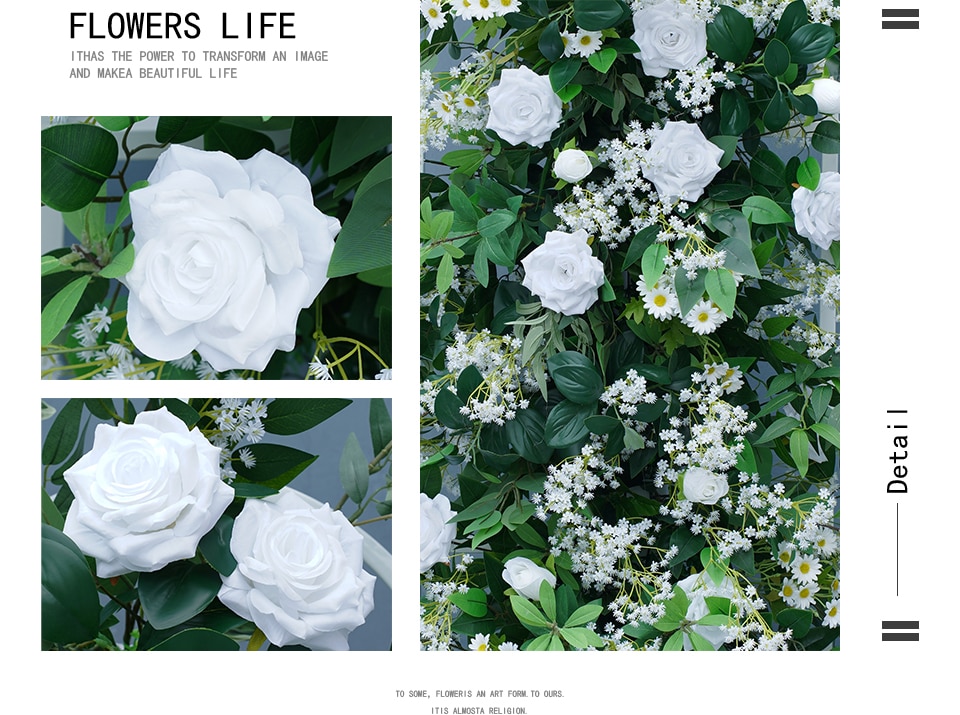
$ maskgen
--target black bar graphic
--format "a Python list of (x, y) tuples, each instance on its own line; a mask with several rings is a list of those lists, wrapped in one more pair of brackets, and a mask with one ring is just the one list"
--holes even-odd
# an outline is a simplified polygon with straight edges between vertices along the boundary
[[(919, 29), (919, 20), (883, 20), (881, 26), (882, 29)], [(919, 9), (882, 9), (882, 17), (912, 17), (919, 18)]]
[[(919, 621), (882, 621), (882, 630), (890, 629), (897, 630), (914, 630), (919, 631)], [(891, 633), (884, 632), (882, 635), (882, 641), (919, 641), (919, 632), (889, 632)]]

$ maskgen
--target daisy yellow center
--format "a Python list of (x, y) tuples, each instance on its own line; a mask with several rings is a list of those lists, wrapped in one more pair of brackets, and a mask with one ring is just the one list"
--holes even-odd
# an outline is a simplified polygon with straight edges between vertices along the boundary
[(783, 589), (784, 596), (790, 598), (793, 594), (793, 590), (792, 586), (788, 585), (786, 585)]
[(512, 6), (513, 2), (513, 0), (501, 0), (501, 5), (504, 7), (508, 7)]
[(664, 295), (656, 295), (653, 300), (654, 304), (658, 307), (662, 307), (666, 304), (667, 300)]
[(780, 561), (783, 563), (789, 563), (790, 559), (790, 552), (786, 551), (780, 553)]
[(479, 3), (480, 7), (485, 8), (489, 7), (490, 1), (488, 0), (479, 0)]
[(830, 610), (828, 614), (831, 618), (836, 616), (838, 612), (838, 608), (835, 606), (830, 609)]
[(810, 589), (808, 588), (804, 588), (800, 590), (799, 596), (801, 599), (805, 599), (809, 597), (810, 595)]
[(477, 647), (477, 651), (486, 651), (488, 648), (487, 644), (483, 643), (482, 643)]
[(810, 569), (810, 564), (806, 562), (804, 562), (799, 565), (799, 569), (798, 569), (801, 573), (805, 575), (809, 573)]
[(439, 17), (439, 13), (437, 9), (435, 8), (429, 8), (428, 13), (432, 18), (436, 18)]
[(704, 311), (698, 314), (697, 319), (700, 322), (708, 322), (709, 320), (709, 313)]
[(839, 580), (834, 580), (832, 583), (832, 590), (836, 591), (839, 590)]
[(592, 42), (592, 38), (588, 36), (583, 36), (580, 40), (581, 45), (588, 46), (593, 43)]
[(468, 107), (472, 107), (476, 106), (476, 103), (472, 98), (468, 97), (464, 97), (463, 101), (464, 105)]

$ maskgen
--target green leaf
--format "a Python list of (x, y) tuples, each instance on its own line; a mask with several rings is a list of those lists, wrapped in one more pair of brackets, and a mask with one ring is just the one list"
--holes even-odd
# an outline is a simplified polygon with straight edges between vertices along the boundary
[(236, 641), (223, 634), (211, 629), (199, 628), (189, 628), (178, 632), (150, 649), (154, 651), (239, 651), (239, 645)]
[(58, 464), (69, 457), (79, 435), (84, 401), (80, 399), (71, 399), (61, 409), (55, 418), (47, 434), (42, 447), (41, 456), (43, 464), (48, 465)]
[(764, 51), (763, 58), (764, 68), (770, 76), (776, 77), (786, 72), (791, 62), (791, 56), (789, 50), (785, 44), (777, 39), (771, 39)]
[(435, 414), (441, 424), (452, 429), (462, 429), (470, 426), (470, 421), (460, 412), (461, 408), (465, 406), (462, 400), (452, 391), (445, 389), (441, 389), (437, 395), (434, 405)]
[(764, 196), (751, 196), (744, 201), (742, 211), (754, 224), (763, 225), (767, 225), (785, 223), (789, 223), (793, 220), (790, 215), (771, 199)]
[(594, 413), (594, 405), (582, 405), (567, 399), (562, 401), (553, 408), (548, 415), (545, 427), (545, 437), (548, 445), (555, 448), (561, 448), (573, 446), (583, 440), (589, 434), (584, 421)]
[(331, 278), (344, 276), (391, 265), (392, 259), (392, 180), (385, 180), (374, 185), (355, 200), (336, 239), (327, 274)]
[(155, 135), (157, 142), (162, 144), (175, 143), (183, 143), (202, 135), (211, 127), (219, 121), (221, 117), (159, 117)]
[(751, 250), (749, 241), (744, 242), (738, 238), (730, 237), (720, 242), (717, 246), (717, 250), (724, 250), (726, 254), (724, 266), (735, 272), (759, 278), (760, 272), (755, 256)]
[(504, 231), (515, 223), (517, 219), (517, 214), (506, 209), (498, 209), (480, 219), (477, 225), (480, 235), (486, 238), (493, 238)]
[(100, 270), (100, 276), (104, 278), (118, 278), (126, 274), (133, 267), (134, 259), (134, 247), (132, 243), (116, 254), (109, 264)]
[(748, 19), (731, 7), (724, 5), (714, 18), (713, 22), (707, 24), (707, 46), (723, 60), (739, 64), (746, 59), (752, 47), (754, 38), (754, 32), (752, 20)]
[(62, 532), (64, 522), (64, 518), (45, 489), (41, 488), (42, 496), (41, 510), (42, 522)]
[(556, 93), (563, 103), (569, 103), (573, 99), (580, 94), (583, 89), (583, 86), (579, 84), (569, 84), (561, 90)]
[(64, 327), (79, 303), (84, 292), (91, 279), (90, 275), (85, 275), (72, 281), (52, 298), (43, 309), (41, 315), (41, 341), (43, 345), (48, 345), (53, 341)]
[(587, 628), (561, 628), (559, 632), (561, 637), (570, 645), (575, 648), (582, 650), (592, 647), (597, 648), (603, 648), (604, 642), (599, 635)]
[(573, 7), (573, 13), (574, 23), (581, 29), (591, 31), (603, 30), (617, 26), (626, 16), (626, 7), (615, 0), (574, 0)]
[(721, 169), (726, 167), (731, 162), (735, 155), (736, 150), (740, 140), (740, 136), (731, 136), (718, 134), (709, 138), (710, 142), (722, 149), (724, 153), (718, 163)]
[(733, 315), (736, 297), (736, 282), (731, 271), (727, 269), (711, 269), (706, 272), (704, 284), (709, 297), (728, 317)]
[(840, 150), (840, 123), (830, 120), (824, 120), (818, 123), (812, 139), (812, 143), (815, 149), (825, 154), (838, 154)]
[[(783, 332), (798, 320), (797, 316), (776, 316), (764, 320), (762, 323), (763, 330), (768, 337), (775, 337)], [(789, 376), (792, 385), (793, 376), (791, 373)]]
[(819, 184), (821, 172), (820, 166), (815, 157), (808, 157), (805, 161), (800, 164), (797, 170), (797, 182), (802, 186), (814, 192)]
[(825, 58), (833, 48), (836, 38), (834, 30), (828, 25), (816, 23), (809, 23), (796, 29), (785, 42), (787, 48), (790, 52), (792, 62), (799, 65), (815, 63)]
[(392, 142), (391, 116), (356, 117), (342, 116), (338, 118), (332, 141), (329, 163), (327, 169), (330, 175), (335, 175), (352, 167), (366, 157), (384, 148)]
[(64, 534), (50, 525), (43, 524), (41, 528), (41, 638), (54, 643), (78, 643), (90, 640), (97, 634), (100, 618), (100, 606), (95, 583), (86, 561), (74, 543)]
[(93, 200), (116, 165), (118, 154), (117, 140), (111, 133), (100, 127), (86, 124), (54, 125), (41, 131), (41, 202), (58, 211), (67, 212), (81, 209)]
[(548, 620), (555, 623), (557, 621), (556, 610), (556, 596), (553, 588), (545, 578), (540, 584), (539, 591), (539, 602), (542, 609)]
[(205, 565), (195, 564), (184, 561), (172, 562), (158, 571), (139, 574), (138, 589), (145, 618), (154, 628), (161, 630), (179, 625), (200, 613), (214, 600), (222, 583), (218, 573)]
[(605, 48), (591, 54), (588, 58), (588, 64), (599, 72), (604, 74), (610, 69), (618, 54), (616, 49), (612, 48)]
[(273, 140), (267, 134), (242, 127), (221, 122), (216, 124), (203, 134), (203, 147), (205, 151), (222, 151), (239, 160), (244, 160), (253, 156), (263, 149), (273, 152), (275, 148)]
[(457, 606), (464, 612), (475, 617), (482, 617), (487, 614), (488, 610), (485, 592), (478, 588), (471, 588), (465, 593), (456, 592), (450, 595), (449, 600)]
[(768, 186), (780, 188), (785, 185), (785, 166), (783, 161), (771, 151), (761, 148), (754, 155), (750, 163), (750, 174), (757, 181)]
[(696, 278), (691, 280), (687, 277), (686, 272), (682, 270), (678, 270), (674, 279), (674, 287), (679, 299), (680, 311), (681, 316), (685, 316), (703, 296), (705, 288), (705, 275), (703, 271), (699, 271)]
[(686, 634), (690, 640), (692, 646), (695, 651), (714, 651), (715, 649), (711, 643), (705, 638), (694, 630), (690, 629)]
[(61, 262), (58, 257), (49, 255), (43, 255), (41, 258), (41, 277), (43, 276), (65, 271), (70, 270), (69, 266)]
[(234, 521), (233, 517), (227, 514), (223, 514), (211, 530), (201, 538), (197, 549), (203, 557), (221, 575), (228, 576), (237, 568), (237, 562), (230, 548), (230, 543)]
[(776, 38), (782, 42), (786, 42), (796, 30), (805, 25), (809, 24), (808, 11), (804, 0), (796, 0), (788, 5), (784, 10), (777, 24), (776, 34)]
[(789, 442), (791, 456), (796, 466), (801, 477), (805, 477), (809, 467), (809, 449), (810, 443), (806, 433), (802, 428), (797, 428), (791, 432)]
[(333, 416), (351, 404), (351, 400), (335, 398), (277, 398), (267, 405), (267, 416), (263, 423), (265, 431), (271, 434), (284, 435), (293, 435), (309, 430)]
[[(166, 407), (170, 413), (182, 421), (188, 428), (192, 429), (201, 419), (201, 415), (192, 407), (187, 403), (174, 398), (168, 398), (160, 400), (160, 405)], [(86, 403), (89, 409), (90, 400)]]
[(822, 418), (829, 406), (833, 391), (833, 388), (829, 385), (821, 385), (814, 389), (810, 397), (810, 406), (812, 410), (814, 419), (818, 421)]
[(369, 415), (369, 424), (374, 453), (378, 454), (383, 451), (392, 440), (392, 419), (385, 402), (382, 398), (374, 398), (370, 400)]
[(549, 73), (549, 78), (554, 92), (558, 92), (562, 89), (567, 86), (580, 69), (583, 61), (578, 57), (570, 57), (559, 60), (550, 66)]
[(807, 635), (812, 624), (813, 613), (811, 610), (788, 608), (779, 612), (776, 617), (779, 625), (784, 629), (791, 628), (795, 639), (800, 639)]
[(765, 127), (771, 131), (778, 131), (784, 128), (790, 120), (791, 114), (790, 108), (785, 97), (782, 92), (777, 91), (770, 99), (763, 115), (763, 122)]
[(445, 253), (442, 257), (436, 273), (436, 289), (439, 294), (444, 294), (449, 290), (452, 284), (454, 268), (453, 267), (453, 259), (449, 253)]
[(663, 651), (683, 651), (683, 631), (675, 631), (663, 646)]
[(331, 135), (335, 126), (336, 118), (330, 117), (301, 117), (294, 117), (290, 132), (290, 154), (292, 159), (299, 164), (307, 164), (313, 158), (324, 139)]
[(603, 611), (603, 606), (596, 603), (590, 603), (576, 609), (563, 624), (565, 628), (572, 628), (584, 625), (595, 621), (599, 618)]
[(232, 456), (237, 475), (245, 480), (264, 484), (271, 487), (279, 488), (285, 485), (311, 465), (319, 457), (288, 446), (266, 443), (258, 443), (242, 448), (250, 451), (256, 461), (254, 467), (248, 468), (239, 459), (237, 449)]
[(721, 134), (737, 136), (741, 136), (750, 124), (750, 111), (746, 100), (737, 89), (730, 88), (723, 91), (720, 98), (720, 115), (721, 119), (720, 126)]
[(794, 429), (802, 426), (800, 422), (795, 418), (787, 416), (782, 416), (773, 422), (764, 432), (759, 439), (755, 440), (753, 444), (761, 444), (779, 438)]
[(536, 628), (550, 628), (551, 622), (547, 620), (541, 611), (530, 601), (524, 597), (519, 595), (511, 595), (510, 601), (513, 612), (524, 625)]
[(553, 448), (546, 443), (545, 436), (545, 418), (537, 409), (518, 410), (516, 417), (506, 423), (506, 433), (511, 445), (518, 455), (529, 461), (538, 464), (544, 464), (548, 462), (553, 453)]
[(561, 394), (571, 401), (581, 405), (593, 404), (600, 396), (604, 388), (603, 379), (593, 363), (587, 358), (581, 354), (573, 351), (565, 351), (556, 354), (547, 359), (547, 364), (550, 375)]
[(341, 483), (349, 497), (357, 504), (361, 504), (369, 489), (369, 472), (368, 463), (355, 434), (351, 433), (347, 439), (341, 456), (339, 470)]
[(644, 252), (641, 259), (641, 268), (644, 281), (648, 287), (652, 287), (659, 279), (663, 274), (665, 270), (665, 259), (668, 253), (668, 249), (666, 245), (661, 243), (652, 243)]
[(552, 62), (558, 61), (564, 53), (564, 46), (558, 23), (555, 19), (545, 27), (540, 36), (538, 42), (538, 48), (543, 57)]
[(840, 434), (838, 430), (830, 424), (822, 423), (817, 423), (810, 426), (810, 429), (839, 449), (840, 447)]

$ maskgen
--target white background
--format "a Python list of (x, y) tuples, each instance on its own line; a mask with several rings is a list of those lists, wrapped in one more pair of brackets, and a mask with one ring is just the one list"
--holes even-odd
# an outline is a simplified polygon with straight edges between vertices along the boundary
[[(843, 632), (841, 652), (814, 654), (455, 654), (419, 653), (417, 631), (417, 325), (418, 17), (416, 0), (249, 2), (136, 3), (136, 9), (201, 14), (201, 39), (172, 41), (69, 40), (69, 11), (129, 11), (133, 3), (51, 2), (12, 5), (4, 17), (3, 76), (4, 298), (6, 334), (2, 368), (9, 405), (2, 413), (5, 461), (2, 641), (8, 653), (5, 700), (24, 712), (76, 711), (197, 712), (212, 710), (430, 713), (432, 707), (498, 703), (397, 697), (394, 690), (562, 689), (563, 699), (500, 700), (500, 706), (524, 707), (529, 715), (678, 709), (725, 713), (746, 710), (780, 713), (907, 708), (940, 713), (956, 708), (955, 699), (938, 700), (949, 691), (957, 657), (951, 647), (960, 613), (956, 556), (956, 424), (950, 404), (956, 392), (954, 343), (958, 239), (954, 216), (958, 151), (949, 84), (956, 55), (958, 5), (930, 0), (895, 4), (920, 7), (920, 31), (880, 30), (882, 0), (847, 0), (843, 7), (843, 300)], [(394, 399), (394, 651), (389, 653), (246, 653), (58, 654), (39, 652), (39, 553), (36, 468), (40, 447), (38, 409), (41, 396), (192, 396), (199, 386), (139, 383), (40, 383), (37, 363), (39, 202), (38, 115), (153, 114), (288, 115), (297, 114), (391, 114), (394, 119), (394, 245), (394, 382), (310, 384), (317, 396), (383, 397)], [(197, 49), (328, 49), (331, 62), (241, 65), (237, 81), (69, 80), (71, 49)], [(222, 11), (235, 16), (247, 11), (296, 11), (296, 41), (218, 41)], [(909, 409), (909, 494), (897, 498), (884, 493), (892, 468), (886, 409)], [(303, 383), (226, 383), (203, 386), (204, 395), (303, 396)], [(881, 619), (920, 620), (919, 643), (880, 642)], [(899, 500), (899, 597), (895, 595), (894, 509)]]

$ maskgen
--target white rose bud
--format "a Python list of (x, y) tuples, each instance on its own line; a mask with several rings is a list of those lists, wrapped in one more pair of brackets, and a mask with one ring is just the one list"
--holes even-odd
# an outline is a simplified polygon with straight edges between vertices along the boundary
[[(736, 591), (733, 583), (729, 576), (724, 576), (720, 584), (716, 584), (709, 574), (703, 572), (694, 574), (679, 581), (675, 584), (684, 591), (690, 602), (685, 616), (686, 620), (695, 622), (709, 614), (709, 607), (706, 603), (706, 597), (718, 597), (732, 599), (736, 596)], [(711, 643), (716, 650), (728, 640), (727, 630), (722, 626), (693, 625), (690, 629)], [(684, 633), (683, 640), (684, 650), (693, 650), (693, 645), (688, 636)]]
[(683, 492), (684, 498), (690, 501), (707, 505), (715, 505), (728, 491), (728, 483), (725, 475), (721, 475), (700, 467), (691, 467), (683, 474)]
[(64, 473), (64, 479), (75, 496), (65, 520), (64, 531), (84, 553), (96, 559), (98, 576), (105, 578), (131, 572), (153, 572), (172, 562), (195, 556), (199, 540), (211, 530), (233, 499), (233, 489), (221, 480), (219, 459), (221, 450), (210, 443), (197, 428), (188, 430), (184, 422), (162, 407), (158, 410), (139, 413), (132, 424), (99, 424), (96, 429), (93, 448)]
[(452, 511), (449, 499), (444, 494), (438, 494), (432, 499), (425, 494), (420, 493), (420, 573), (425, 572), (438, 562), (448, 562), (453, 541), (456, 536), (456, 524), (446, 523), (455, 516), (457, 512)]
[(218, 371), (237, 369), (263, 370), (276, 350), (293, 350), (299, 311), (311, 305), (324, 284), (340, 223), (315, 208), (309, 179), (296, 166), (265, 150), (242, 162), (222, 152), (208, 152), (174, 144), (161, 155), (149, 177), (149, 185), (130, 194), (135, 256), (132, 269), (121, 279), (130, 290), (127, 318), (130, 338), (136, 347), (151, 358), (168, 361), (183, 358), (195, 350)]
[(525, 143), (539, 147), (549, 140), (552, 133), (560, 125), (562, 102), (553, 90), (548, 76), (538, 74), (527, 67), (523, 66), (516, 69), (506, 69), (502, 71), (499, 83), (488, 91), (490, 113), (486, 127), (496, 132), (501, 138), (514, 145)]
[(604, 271), (602, 262), (594, 256), (587, 242), (588, 236), (585, 230), (581, 229), (571, 234), (558, 231), (547, 232), (543, 245), (536, 248), (521, 261), (525, 273), (522, 284), (538, 297), (544, 307), (566, 315), (578, 315), (583, 313), (598, 299), (597, 289), (604, 284)]
[(820, 112), (824, 114), (836, 114), (840, 112), (840, 82), (830, 78), (819, 78), (812, 80), (813, 88), (811, 94), (815, 101)]
[(233, 526), (230, 549), (238, 565), (232, 574), (221, 577), (223, 583), (217, 597), (233, 611), (256, 625), (270, 642), (278, 646), (302, 645), (313, 650), (349, 650), (347, 635), (363, 623), (373, 608), (374, 576), (363, 570), (363, 537), (343, 514), (290, 488), (282, 488), (279, 494), (262, 499), (247, 499)]
[(802, 187), (795, 190), (791, 204), (795, 217), (796, 231), (823, 249), (829, 249), (832, 242), (840, 240), (840, 173), (827, 171), (821, 173), (820, 180), (815, 191)]
[(669, 121), (662, 129), (652, 132), (653, 138), (648, 153), (648, 161), (642, 167), (642, 175), (653, 183), (663, 202), (694, 201), (700, 198), (704, 189), (713, 179), (720, 170), (719, 162), (723, 155), (723, 150), (706, 139), (698, 126), (691, 123)]
[(566, 149), (560, 153), (554, 163), (554, 172), (558, 178), (570, 183), (576, 183), (587, 177), (592, 172), (593, 167), (589, 157), (586, 153), (578, 149)]
[(556, 585), (556, 576), (545, 568), (539, 566), (529, 559), (524, 557), (516, 557), (508, 560), (502, 573), (503, 580), (513, 588), (518, 594), (535, 601), (539, 601), (540, 586), (545, 581), (554, 589)]
[(690, 5), (681, 5), (674, 0), (644, 7), (634, 15), (635, 34), (631, 37), (641, 50), (635, 56), (640, 59), (644, 73), (651, 77), (664, 77), (672, 70), (692, 68), (706, 56), (706, 22), (696, 17)]

